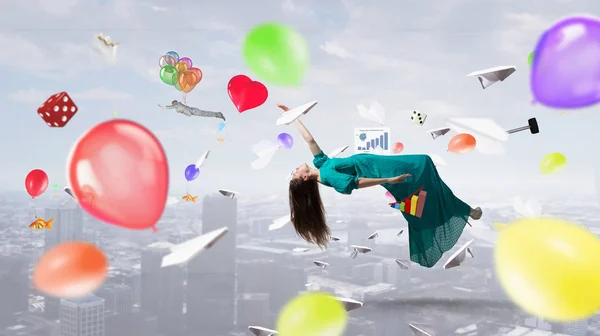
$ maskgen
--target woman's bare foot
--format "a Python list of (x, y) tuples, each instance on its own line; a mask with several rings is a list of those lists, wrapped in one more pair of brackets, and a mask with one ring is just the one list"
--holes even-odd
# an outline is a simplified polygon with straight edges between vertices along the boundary
[(479, 220), (482, 216), (482, 209), (479, 207), (478, 207), (474, 209), (471, 209), (470, 213), (470, 217), (474, 220)]

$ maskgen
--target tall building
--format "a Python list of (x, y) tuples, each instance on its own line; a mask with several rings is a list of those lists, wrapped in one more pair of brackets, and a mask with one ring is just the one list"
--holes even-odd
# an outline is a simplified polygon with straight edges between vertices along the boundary
[(588, 332), (589, 320), (587, 319), (582, 319), (582, 320), (564, 323), (553, 323), (552, 330), (554, 332), (565, 334), (571, 336), (587, 336)]
[(188, 263), (187, 286), (187, 305), (186, 322), (189, 335), (198, 335), (199, 331), (207, 335), (222, 335), (228, 333), (234, 329), (234, 324), (236, 289), (236, 239), (237, 217), (237, 199), (226, 198), (221, 195), (213, 195), (204, 197), (203, 204), (202, 233), (206, 233), (224, 226), (229, 227), (229, 232), (216, 244)]
[(106, 319), (105, 324), (106, 334), (112, 335), (129, 331), (134, 324), (132, 316), (133, 314), (133, 290), (130, 286), (123, 284), (114, 284), (110, 283), (102, 286), (95, 294), (97, 296), (105, 300), (105, 315)]
[[(57, 245), (66, 241), (81, 240), (83, 237), (83, 218), (84, 214), (77, 202), (70, 198), (64, 202), (60, 208), (46, 208), (43, 219), (48, 220), (54, 217), (53, 230), (44, 230), (45, 252)], [(47, 319), (54, 320), (59, 319), (60, 299), (52, 297), (46, 296), (44, 304), (44, 314)]]
[(148, 316), (156, 316), (159, 331), (164, 335), (175, 336), (183, 335), (184, 327), (184, 317), (183, 313), (184, 297), (184, 269), (178, 265), (161, 268), (162, 257), (169, 253), (173, 244), (165, 242), (158, 242), (150, 245), (142, 252), (141, 265), (141, 310)]
[(0, 255), (0, 329), (6, 327), (15, 323), (16, 319), (15, 314), (21, 312), (27, 312), (29, 305), (29, 289), (28, 266), (28, 259), (23, 255), (6, 252)]
[(60, 336), (105, 336), (105, 300), (96, 296), (91, 295), (80, 299), (62, 299), (60, 302)]

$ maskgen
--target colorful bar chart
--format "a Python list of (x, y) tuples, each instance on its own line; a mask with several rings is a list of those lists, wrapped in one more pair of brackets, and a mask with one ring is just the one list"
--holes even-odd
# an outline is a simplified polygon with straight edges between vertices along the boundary
[(413, 195), (400, 202), (390, 203), (390, 207), (400, 211), (404, 213), (412, 215), (418, 218), (421, 218), (427, 194), (425, 191), (421, 190), (417, 195)]
[(356, 153), (382, 153), (387, 154), (390, 150), (390, 133), (389, 128), (364, 128), (362, 129), (355, 129), (355, 143)]

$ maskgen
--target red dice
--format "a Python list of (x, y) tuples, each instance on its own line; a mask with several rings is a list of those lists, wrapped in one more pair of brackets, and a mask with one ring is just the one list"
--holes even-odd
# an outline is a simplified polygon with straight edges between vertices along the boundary
[(51, 127), (64, 127), (78, 111), (78, 108), (70, 97), (67, 92), (61, 92), (51, 96), (38, 108), (37, 112), (44, 121)]

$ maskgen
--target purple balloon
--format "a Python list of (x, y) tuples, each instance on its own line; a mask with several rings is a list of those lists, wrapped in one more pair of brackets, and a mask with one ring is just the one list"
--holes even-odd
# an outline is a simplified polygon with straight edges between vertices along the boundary
[(287, 149), (291, 149), (293, 146), (294, 142), (293, 138), (290, 134), (286, 133), (280, 133), (277, 138), (278, 144), (282, 147)]
[(568, 108), (572, 109), (586, 107), (600, 102), (600, 20), (587, 17), (571, 17), (558, 22), (544, 33), (539, 40), (534, 53), (530, 81), (530, 86), (536, 102), (552, 108)]
[(189, 70), (192, 66), (192, 64), (193, 64), (191, 59), (187, 57), (184, 57), (180, 59), (179, 62), (182, 62), (187, 64)]
[(199, 168), (197, 168), (195, 164), (191, 164), (187, 166), (185, 170), (185, 177), (188, 182), (195, 180), (199, 176), (200, 172)]

